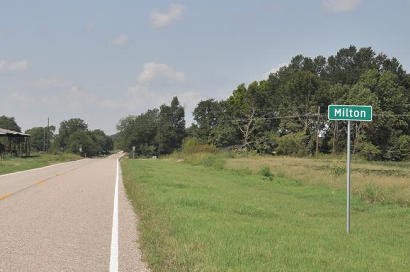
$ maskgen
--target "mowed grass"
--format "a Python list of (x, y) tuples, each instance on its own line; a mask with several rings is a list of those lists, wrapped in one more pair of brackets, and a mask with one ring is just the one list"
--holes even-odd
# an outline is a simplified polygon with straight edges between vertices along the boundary
[(230, 171), (166, 160), (122, 160), (124, 183), (129, 197), (139, 217), (140, 240), (145, 257), (153, 271), (408, 271), (410, 264), (410, 212), (408, 208), (391, 205), (377, 205), (366, 203), (355, 197), (352, 200), (351, 234), (347, 236), (345, 228), (345, 192), (322, 186), (308, 186), (294, 180), (274, 176), (272, 180), (246, 171)]
[(0, 160), (0, 175), (9, 173), (31, 169), (41, 167), (47, 166), (52, 164), (70, 161), (82, 158), (78, 155), (68, 153), (54, 154), (50, 154), (40, 153), (29, 157), (21, 158), (9, 157), (3, 160)]

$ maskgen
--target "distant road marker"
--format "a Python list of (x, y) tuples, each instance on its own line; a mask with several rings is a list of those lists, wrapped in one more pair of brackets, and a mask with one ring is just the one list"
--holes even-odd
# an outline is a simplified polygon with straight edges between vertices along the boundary
[(6, 194), (1, 196), (0, 195), (0, 200), (6, 199), (7, 198), (11, 196), (11, 194)]
[(39, 185), (45, 182), (47, 180), (41, 180), (37, 182), (36, 185)]

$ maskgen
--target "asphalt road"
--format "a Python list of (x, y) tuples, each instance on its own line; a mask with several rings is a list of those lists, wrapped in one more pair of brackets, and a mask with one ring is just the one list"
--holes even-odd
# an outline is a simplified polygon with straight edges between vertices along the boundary
[[(119, 154), (103, 159), (88, 159), (7, 175), (0, 176), (0, 271), (144, 271), (148, 271), (145, 264), (141, 259), (141, 253), (138, 247), (137, 240), (136, 217), (126, 197), (123, 187), (120, 168), (117, 183), (117, 161)], [(116, 184), (118, 184), (117, 210), (114, 209)], [(118, 218), (116, 222), (116, 210)]]

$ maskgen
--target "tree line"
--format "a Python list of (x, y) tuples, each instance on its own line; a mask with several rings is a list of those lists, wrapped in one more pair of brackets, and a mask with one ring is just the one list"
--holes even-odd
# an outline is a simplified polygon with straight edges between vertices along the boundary
[[(193, 112), (195, 123), (185, 128), (185, 112), (175, 96), (169, 105), (163, 105), (139, 115), (128, 116), (120, 120), (117, 126), (118, 133), (111, 138), (100, 130), (89, 131), (86, 123), (80, 119), (70, 119), (61, 123), (58, 134), (54, 135), (55, 127), (47, 128), (47, 145), (51, 149), (92, 155), (106, 153), (113, 149), (113, 138), (116, 148), (130, 152), (135, 148), (136, 155), (149, 156), (167, 154), (179, 149), (186, 137), (195, 138), (202, 144), (214, 145), (219, 148), (252, 151), (264, 154), (299, 155), (312, 155), (316, 153), (335, 154), (346, 151), (346, 121), (328, 121), (327, 116), (327, 108), (329, 104), (372, 105), (373, 109), (373, 122), (352, 122), (352, 152), (371, 160), (407, 160), (410, 156), (410, 76), (395, 57), (391, 58), (382, 53), (378, 54), (370, 47), (357, 49), (354, 45), (340, 50), (330, 57), (319, 56), (312, 58), (301, 55), (294, 56), (289, 64), (270, 74), (268, 79), (239, 85), (227, 99), (218, 101), (213, 98), (199, 102)], [(39, 127), (26, 131), (31, 134), (34, 147), (39, 150), (44, 146), (44, 128)], [(20, 131), (19, 127), (8, 119), (0, 116), (0, 127)]]
[[(52, 125), (43, 127), (34, 127), (25, 131), (25, 133), (30, 134), (31, 148), (35, 151), (46, 151), (54, 153), (61, 152), (69, 152), (83, 155), (92, 156), (108, 154), (113, 150), (113, 141), (112, 137), (108, 136), (101, 129), (91, 130), (88, 129), (88, 125), (84, 120), (77, 118), (70, 119), (60, 123), (58, 134), (55, 133), (56, 127)], [(0, 128), (21, 132), (21, 129), (13, 117), (0, 116)]]
[(130, 152), (134, 149), (137, 155), (147, 156), (151, 156), (171, 153), (181, 147), (183, 139), (186, 137), (185, 120), (185, 113), (184, 109), (180, 104), (178, 98), (174, 97), (170, 105), (163, 105), (158, 109), (151, 109), (144, 113), (136, 116), (129, 116), (120, 120), (117, 126), (118, 133), (115, 136), (115, 143), (117, 148)]
[(311, 155), (317, 153), (335, 153), (346, 152), (346, 121), (328, 121), (327, 116), (327, 108), (329, 104), (372, 105), (374, 116), (372, 122), (352, 122), (352, 152), (373, 160), (401, 160), (408, 159), (410, 154), (410, 106), (409, 102), (410, 76), (396, 58), (390, 58), (382, 53), (378, 54), (370, 47), (357, 49), (354, 45), (340, 50), (336, 54), (326, 58), (322, 56), (311, 58), (300, 55), (293, 57), (289, 64), (270, 74), (268, 79), (239, 85), (226, 100), (209, 99), (199, 102), (193, 113), (195, 123), (183, 130), (184, 111), (175, 98), (169, 107), (164, 105), (159, 109), (154, 109), (138, 116), (132, 116), (122, 119), (118, 125), (118, 133), (116, 141), (123, 150), (130, 150), (133, 145), (139, 154), (145, 155), (169, 153), (180, 147), (184, 137), (193, 137), (199, 139), (201, 143), (214, 145), (220, 148), (246, 150), (266, 154), (301, 155)]

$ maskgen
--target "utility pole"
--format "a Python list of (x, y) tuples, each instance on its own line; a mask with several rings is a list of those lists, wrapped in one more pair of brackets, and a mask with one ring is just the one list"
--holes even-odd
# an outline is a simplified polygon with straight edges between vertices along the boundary
[(160, 157), (161, 151), (161, 128), (162, 130), (161, 123), (161, 118), (160, 116), (159, 125), (158, 132), (159, 136), (158, 139), (159, 137), (158, 142), (158, 158)]
[(49, 135), (49, 116), (47, 122), (47, 127), (44, 127), (43, 130), (43, 150), (45, 153), (48, 149), (49, 137), (48, 133)]
[(350, 143), (351, 126), (351, 122), (352, 121), (348, 120), (347, 137), (347, 208), (346, 206), (347, 210), (346, 229), (346, 231), (349, 235), (350, 231), (350, 147), (351, 141)]
[(320, 120), (320, 106), (318, 106), (317, 121), (317, 128), (316, 143), (316, 157), (317, 157), (319, 149), (319, 138), (320, 128), (319, 124)]
[(46, 151), (48, 151), (49, 147), (50, 140), (49, 137), (49, 118), (48, 116), (47, 124), (46, 139)]
[(46, 129), (44, 126), (43, 131), (43, 151), (45, 151), (46, 147)]

